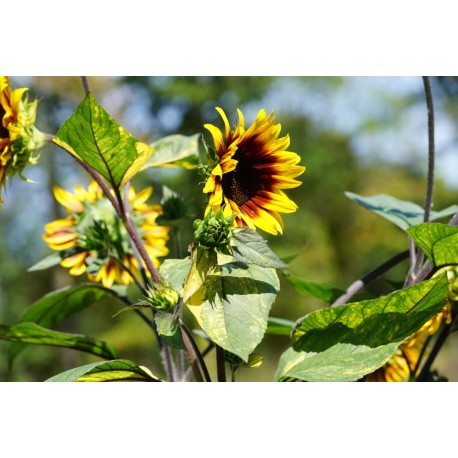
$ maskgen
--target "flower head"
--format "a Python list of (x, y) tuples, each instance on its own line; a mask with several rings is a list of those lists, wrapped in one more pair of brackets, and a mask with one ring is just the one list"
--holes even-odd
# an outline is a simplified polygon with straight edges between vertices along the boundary
[(31, 156), (33, 152), (42, 146), (45, 139), (44, 135), (34, 127), (36, 113), (37, 101), (28, 102), (27, 97), (23, 100), (23, 95), (29, 89), (23, 88), (12, 91), (9, 85), (9, 78), (6, 76), (0, 76), (0, 207), (2, 202), (1, 197), (1, 190), (5, 186), (7, 177), (11, 178), (18, 173), (23, 179), (22, 172), (28, 163), (35, 163), (38, 158)]
[[(139, 276), (139, 267), (133, 253), (127, 232), (108, 200), (97, 183), (92, 182), (86, 190), (77, 185), (73, 194), (56, 186), (54, 191), (55, 199), (65, 207), (69, 217), (49, 222), (45, 227), (44, 241), (53, 249), (59, 251), (62, 259), (61, 265), (70, 269), (69, 273), (77, 276), (86, 272), (91, 281), (101, 282), (108, 287), (114, 283), (127, 284), (133, 281), (130, 273)], [(131, 212), (147, 251), (155, 266), (159, 265), (158, 257), (166, 256), (168, 252), (167, 244), (169, 227), (156, 225), (156, 219), (162, 212), (161, 205), (149, 205), (145, 203), (152, 193), (151, 186), (138, 193), (130, 186), (128, 199), (131, 207)]]
[(449, 302), (443, 310), (426, 322), (421, 329), (400, 346), (394, 355), (388, 361), (385, 365), (368, 376), (365, 380), (375, 382), (408, 382), (411, 378), (419, 374), (415, 374), (420, 357), (424, 351), (423, 348), (428, 342), (428, 338), (436, 333), (444, 321), (448, 324), (451, 322), (451, 308)]
[(258, 228), (274, 235), (283, 231), (283, 222), (279, 213), (289, 213), (297, 211), (297, 205), (287, 197), (283, 190), (298, 187), (302, 183), (294, 179), (305, 171), (305, 167), (297, 165), (300, 161), (300, 156), (287, 150), (290, 143), (289, 136), (279, 137), (281, 128), (280, 124), (276, 124), (273, 112), (268, 116), (261, 109), (252, 125), (245, 130), (243, 113), (238, 109), (239, 122), (232, 132), (227, 118), (222, 108), (216, 108), (223, 120), (225, 127), (224, 135), (216, 126), (209, 124), (205, 125), (213, 137), (215, 156), (210, 158), (210, 171), (203, 192), (210, 194), (206, 213), (211, 209), (216, 211), (222, 208), (225, 217), (236, 215), (233, 226), (247, 226), (253, 229)]

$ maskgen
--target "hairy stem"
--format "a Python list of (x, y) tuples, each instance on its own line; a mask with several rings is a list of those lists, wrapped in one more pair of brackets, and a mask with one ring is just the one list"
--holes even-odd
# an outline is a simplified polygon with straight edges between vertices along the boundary
[(434, 133), (434, 108), (431, 87), (429, 77), (423, 75), (423, 79), (428, 115), (428, 164), (427, 187), (424, 208), (425, 209), (424, 216), (424, 222), (428, 222), (430, 217), (430, 213), (432, 205), (434, 181), (435, 144)]

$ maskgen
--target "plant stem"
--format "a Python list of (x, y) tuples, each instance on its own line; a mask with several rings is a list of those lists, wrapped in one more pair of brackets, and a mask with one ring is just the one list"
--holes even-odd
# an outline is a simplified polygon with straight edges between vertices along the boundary
[(429, 221), (432, 204), (434, 181), (435, 144), (434, 133), (434, 108), (431, 87), (429, 77), (423, 75), (423, 79), (428, 115), (428, 165), (427, 188), (425, 199), (424, 223)]
[[(211, 378), (204, 360), (204, 358), (197, 345), (190, 331), (180, 319), (179, 322), (182, 333), (183, 339), (191, 361), (191, 365), (193, 369), (197, 381), (203, 381), (202, 374), (203, 373), (206, 382), (211, 382)], [(201, 368), (202, 373), (200, 372), (197, 363), (198, 362)]]
[(225, 364), (224, 351), (220, 346), (216, 345), (216, 356), (217, 370), (217, 374), (218, 382), (226, 382), (226, 375)]
[(84, 88), (84, 89), (86, 93), (90, 92), (90, 88), (88, 78), (87, 76), (81, 76), (82, 81)]
[(373, 281), (380, 276), (404, 260), (409, 258), (409, 250), (400, 253), (391, 258), (387, 261), (374, 269), (350, 285), (347, 289), (345, 293), (335, 300), (331, 306), (333, 307), (341, 305), (346, 303), (363, 287)]

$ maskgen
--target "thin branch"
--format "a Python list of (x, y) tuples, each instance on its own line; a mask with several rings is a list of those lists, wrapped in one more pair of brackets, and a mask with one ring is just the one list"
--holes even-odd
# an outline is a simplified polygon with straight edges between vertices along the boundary
[(218, 382), (226, 382), (225, 357), (224, 359), (224, 349), (222, 348), (218, 345), (216, 345), (216, 354), (217, 372)]
[[(182, 335), (184, 339), (185, 345), (187, 349), (196, 378), (199, 381), (203, 381), (202, 376), (198, 370), (198, 366), (196, 371), (195, 369), (197, 360), (198, 361), (202, 371), (204, 377), (206, 382), (211, 382), (210, 376), (202, 354), (199, 349), (191, 333), (180, 318), (179, 324), (182, 331)], [(188, 343), (188, 345), (185, 344)]]
[(423, 79), (428, 115), (428, 165), (427, 188), (425, 199), (424, 211), (424, 223), (429, 221), (432, 204), (434, 181), (435, 144), (434, 133), (434, 110), (431, 87), (429, 77), (423, 75)]
[(81, 76), (81, 77), (85, 92), (86, 93), (90, 92), (90, 88), (88, 78), (87, 76)]
[(398, 254), (387, 261), (366, 274), (358, 280), (353, 283), (347, 288), (346, 292), (334, 301), (332, 307), (338, 306), (347, 303), (358, 291), (371, 282), (401, 262), (409, 258), (409, 250), (407, 250)]

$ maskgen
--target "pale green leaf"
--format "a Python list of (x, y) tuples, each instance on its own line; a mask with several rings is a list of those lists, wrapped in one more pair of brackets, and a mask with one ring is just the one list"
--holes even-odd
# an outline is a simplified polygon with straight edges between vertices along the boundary
[(146, 368), (138, 365), (130, 361), (120, 359), (116, 360), (93, 363), (72, 369), (56, 375), (45, 381), (48, 382), (101, 382), (124, 381), (132, 381), (159, 382), (160, 380), (156, 377)]
[(181, 295), (183, 290), (184, 283), (188, 275), (189, 271), (191, 267), (191, 260), (189, 257), (184, 259), (168, 259), (163, 262), (159, 267), (159, 272), (162, 278), (173, 287), (174, 290)]
[[(424, 221), (424, 209), (420, 206), (412, 202), (400, 200), (391, 196), (383, 194), (367, 197), (363, 197), (351, 192), (345, 192), (346, 196), (357, 203), (371, 211), (387, 219), (395, 224), (402, 229), (405, 230), (412, 226), (419, 224)], [(432, 211), (430, 214), (430, 221), (453, 215), (458, 211), (458, 205), (452, 205), (440, 211)]]
[(160, 311), (155, 314), (154, 318), (156, 325), (158, 334), (161, 336), (165, 343), (172, 347), (177, 348), (183, 349), (185, 348), (182, 337), (181, 330), (179, 323), (178, 316), (171, 313), (165, 313)]
[(235, 228), (231, 239), (232, 255), (236, 261), (248, 264), (255, 264), (263, 267), (282, 268), (288, 267), (268, 246), (266, 241), (255, 231), (247, 227)]
[(175, 134), (163, 138), (153, 143), (152, 145), (154, 152), (143, 168), (156, 167), (181, 167), (187, 169), (195, 169), (199, 164), (198, 141), (200, 134), (197, 134), (189, 136)]
[(205, 281), (188, 302), (188, 307), (203, 330), (212, 341), (224, 349), (247, 361), (249, 356), (261, 341), (266, 331), (269, 311), (279, 289), (279, 282), (275, 269), (261, 267), (253, 264), (248, 266), (240, 263), (231, 263), (215, 267), (206, 277)]
[(27, 270), (29, 272), (43, 270), (53, 267), (59, 264), (62, 260), (62, 259), (59, 253), (54, 253), (44, 258), (32, 266)]

